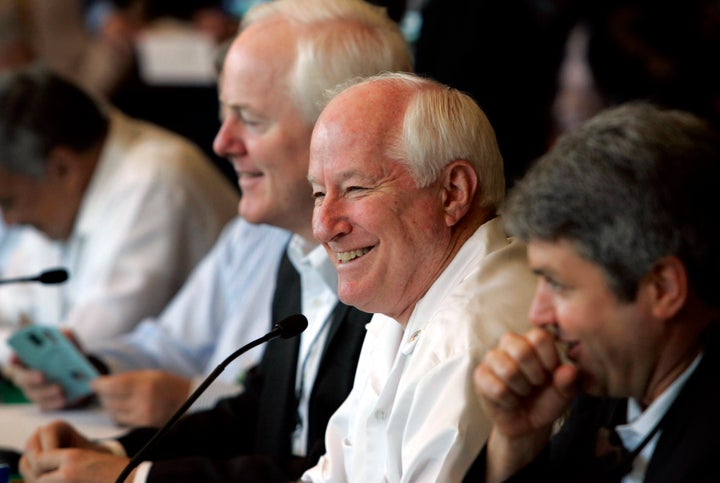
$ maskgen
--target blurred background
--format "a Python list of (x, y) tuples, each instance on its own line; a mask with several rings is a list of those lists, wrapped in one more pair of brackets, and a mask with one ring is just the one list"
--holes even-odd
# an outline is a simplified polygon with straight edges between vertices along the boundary
[[(577, 125), (603, 107), (634, 99), (646, 99), (693, 111), (719, 124), (720, 118), (720, 0), (377, 0), (402, 27), (415, 52), (416, 71), (469, 93), (478, 101), (495, 127), (506, 164), (508, 187), (521, 175), (533, 159), (542, 154), (559, 134)], [(77, 81), (131, 115), (163, 125), (197, 142), (234, 185), (234, 174), (229, 164), (215, 157), (210, 146), (219, 125), (215, 65), (218, 49), (235, 34), (239, 20), (249, 7), (264, 0), (0, 0), (0, 71), (30, 62), (42, 61)]]

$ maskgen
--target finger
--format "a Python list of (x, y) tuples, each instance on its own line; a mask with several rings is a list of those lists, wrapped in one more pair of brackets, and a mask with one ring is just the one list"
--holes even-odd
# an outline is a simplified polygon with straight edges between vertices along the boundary
[(51, 462), (54, 461), (48, 457), (48, 452), (41, 451), (37, 452), (26, 451), (21, 458), (19, 469), (25, 481), (34, 481), (50, 471), (56, 470), (59, 464)]
[(129, 382), (129, 379), (123, 375), (109, 375), (107, 376), (100, 376), (93, 379), (90, 383), (93, 390), (100, 396), (107, 398), (127, 398), (132, 392), (132, 386)]
[(99, 390), (96, 394), (100, 402), (103, 407), (112, 411), (124, 411), (132, 408), (134, 399), (131, 393), (110, 392), (103, 390)]
[(10, 358), (10, 365), (13, 366), (25, 367), (23, 363), (16, 353), (12, 353), (11, 357)]
[(133, 411), (127, 410), (117, 410), (115, 411), (110, 411), (109, 415), (114, 422), (118, 425), (124, 427), (137, 426), (144, 425), (138, 423), (138, 418), (135, 416)]
[(36, 459), (36, 452), (32, 451), (26, 450), (20, 458), (18, 466), (18, 470), (23, 478), (24, 479), (20, 481), (35, 481), (41, 475), (37, 472), (35, 463)]
[(579, 392), (580, 388), (578, 383), (579, 379), (579, 372), (577, 368), (571, 365), (559, 365), (553, 375), (553, 380), (551, 385), (549, 385), (543, 390), (538, 393), (533, 412), (531, 416), (532, 425), (536, 427), (541, 427), (553, 421), (555, 421), (566, 412)]
[(553, 333), (545, 329), (539, 328), (533, 328), (525, 334), (526, 339), (533, 347), (535, 353), (542, 365), (545, 371), (550, 372), (554, 371), (561, 362), (556, 343), (556, 339)]
[(527, 396), (533, 391), (533, 384), (526, 376), (519, 364), (517, 360), (504, 349), (497, 349), (487, 353), (482, 363), (506, 386), (508, 391), (512, 391), (515, 395), (522, 396)]
[(103, 408), (110, 418), (115, 422), (119, 424), (125, 424), (127, 420), (130, 409), (124, 404), (111, 400), (107, 400), (101, 399), (100, 401)]
[[(46, 400), (53, 402), (58, 399), (64, 399), (62, 388), (60, 385), (48, 382), (44, 374), (40, 371), (16, 367), (13, 374), (13, 380), (15, 384), (21, 388), (27, 397), (33, 401), (41, 404), (45, 404)], [(51, 408), (56, 410), (56, 407)]]
[(65, 329), (61, 329), (62, 332), (65, 337), (81, 352), (83, 352), (83, 348), (75, 334), (71, 329), (63, 328)]
[(477, 395), (487, 406), (507, 409), (516, 407), (520, 402), (519, 398), (509, 387), (503, 379), (499, 378), (493, 370), (487, 365), (483, 363), (476, 367), (474, 374), (474, 387)]
[(33, 455), (32, 459), (28, 458), (31, 463), (31, 472), (38, 477), (51, 472), (58, 470), (63, 460), (65, 452), (69, 450), (59, 449), (40, 452)]
[[(547, 367), (547, 355), (542, 353), (543, 347), (537, 347), (526, 336), (512, 333), (506, 333), (500, 340), (498, 349), (505, 352), (514, 362), (518, 370), (527, 382), (533, 386), (537, 387), (548, 383), (552, 369)], [(519, 373), (514, 377), (520, 378)]]
[(42, 426), (37, 432), (39, 447), (39, 451), (44, 451), (56, 449), (61, 447), (61, 436), (60, 432), (62, 431), (60, 425), (56, 423), (51, 423), (48, 425)]
[(14, 374), (14, 383), (21, 388), (28, 399), (39, 404), (42, 409), (59, 409), (66, 406), (67, 402), (65, 398), (63, 390), (61, 386), (57, 384), (47, 382), (43, 373), (39, 371), (22, 369), (17, 369)]
[(44, 410), (55, 410), (67, 407), (68, 402), (63, 389), (60, 385), (54, 384), (33, 388), (25, 391), (27, 398), (36, 403)]
[(29, 460), (30, 454), (31, 452), (26, 450), (21, 457), (18, 464), (18, 471), (23, 477), (25, 481), (32, 481), (35, 476), (31, 469), (31, 464)]
[(40, 451), (42, 449), (42, 445), (39, 434), (39, 430), (37, 430), (25, 441), (24, 449), (23, 453), (28, 453)]
[(24, 368), (20, 366), (14, 366), (12, 373), (15, 384), (21, 387), (27, 387), (45, 385), (46, 381), (44, 374), (40, 371)]
[(545, 384), (549, 379), (551, 369), (546, 368), (545, 362), (538, 349), (527, 336), (523, 336), (515, 334), (508, 334), (501, 341), (500, 348), (506, 352), (510, 358), (512, 358), (526, 380), (533, 386), (539, 386)]
[(132, 425), (135, 420), (136, 406), (133, 402), (133, 398), (128, 398), (106, 397), (102, 396), (99, 398), (100, 403), (107, 414), (115, 423), (123, 426)]

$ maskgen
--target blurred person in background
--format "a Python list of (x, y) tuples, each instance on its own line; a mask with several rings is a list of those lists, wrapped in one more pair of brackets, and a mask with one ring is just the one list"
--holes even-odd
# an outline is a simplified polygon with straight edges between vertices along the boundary
[(57, 325), (70, 330), (85, 348), (129, 331), (145, 316), (157, 314), (174, 295), (194, 267), (214, 243), (226, 222), (233, 217), (238, 197), (235, 191), (221, 178), (198, 148), (183, 138), (157, 127), (125, 116), (107, 106), (71, 82), (45, 68), (32, 66), (0, 73), (0, 207), (6, 225), (28, 225), (5, 264), (5, 276), (29, 276), (57, 266), (67, 268), (71, 278), (64, 284), (53, 286), (30, 284), (6, 286), (0, 292), (0, 360), (7, 369), (11, 353), (3, 341), (24, 324)]

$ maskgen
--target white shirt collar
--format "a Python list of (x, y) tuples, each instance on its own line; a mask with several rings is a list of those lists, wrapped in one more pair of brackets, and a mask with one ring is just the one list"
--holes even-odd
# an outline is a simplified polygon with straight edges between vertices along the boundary
[(629, 423), (617, 426), (616, 431), (623, 442), (624, 446), (630, 450), (634, 449), (656, 425), (666, 413), (679, 394), (684, 384), (697, 367), (702, 357), (700, 353), (689, 366), (659, 397), (655, 399), (645, 411), (642, 411), (638, 401), (632, 398), (628, 399), (627, 420)]
[[(410, 337), (425, 326), (427, 321), (431, 319), (440, 302), (446, 298), (448, 293), (456, 288), (478, 264), (478, 260), (485, 258), (489, 252), (497, 248), (491, 244), (493, 240), (506, 240), (505, 232), (499, 217), (495, 217), (480, 226), (463, 245), (445, 269), (418, 302), (408, 322), (406, 330), (406, 337)], [(503, 233), (499, 237), (497, 232)]]
[(288, 257), (295, 268), (298, 272), (302, 273), (305, 269), (310, 268), (317, 272), (328, 287), (335, 293), (337, 293), (337, 273), (323, 246), (315, 242), (311, 242), (297, 234), (293, 234), (289, 243), (287, 251)]

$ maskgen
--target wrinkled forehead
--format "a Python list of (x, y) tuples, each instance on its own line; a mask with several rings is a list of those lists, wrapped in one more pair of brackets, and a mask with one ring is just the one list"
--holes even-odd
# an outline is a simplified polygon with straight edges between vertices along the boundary
[(379, 82), (370, 82), (352, 86), (339, 93), (329, 102), (321, 113), (313, 132), (311, 157), (321, 157), (330, 153), (352, 157), (362, 157), (382, 159), (390, 144), (396, 140), (402, 130), (403, 118), (407, 101), (403, 96), (393, 95), (391, 87)]

